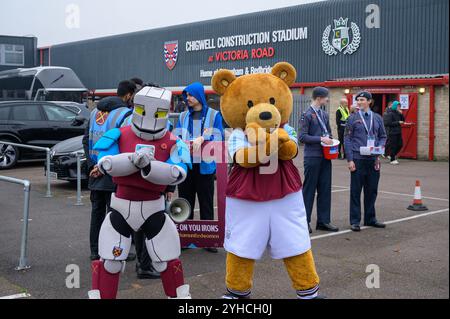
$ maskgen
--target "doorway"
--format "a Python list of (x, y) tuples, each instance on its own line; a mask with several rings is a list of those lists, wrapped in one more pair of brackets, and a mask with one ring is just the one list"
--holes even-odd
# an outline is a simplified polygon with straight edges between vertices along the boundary
[(376, 94), (372, 94), (373, 98), (373, 103), (371, 106), (372, 111), (379, 114), (379, 115), (383, 116), (383, 115), (392, 102), (400, 100), (399, 99), (399, 94), (386, 93), (384, 94), (374, 93)]

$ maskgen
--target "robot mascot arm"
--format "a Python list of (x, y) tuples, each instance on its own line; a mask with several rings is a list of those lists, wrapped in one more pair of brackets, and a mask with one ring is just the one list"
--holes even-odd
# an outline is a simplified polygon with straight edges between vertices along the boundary
[(132, 153), (119, 153), (118, 141), (121, 135), (120, 130), (116, 128), (105, 133), (94, 146), (94, 150), (98, 151), (98, 166), (101, 172), (115, 177), (126, 176), (130, 175), (139, 171), (139, 168), (134, 165), (131, 160)]
[(132, 155), (133, 163), (141, 169), (141, 174), (144, 179), (152, 183), (160, 185), (177, 185), (184, 181), (187, 175), (187, 166), (191, 167), (189, 150), (186, 144), (178, 139), (171, 152), (170, 158), (165, 162), (154, 160), (153, 154), (146, 152), (137, 152)]
[(100, 170), (103, 174), (107, 174), (114, 177), (119, 177), (128, 176), (135, 173), (139, 171), (139, 168), (132, 163), (130, 159), (134, 154), (132, 153), (123, 153), (112, 156), (110, 155), (102, 158), (101, 159), (98, 164)]

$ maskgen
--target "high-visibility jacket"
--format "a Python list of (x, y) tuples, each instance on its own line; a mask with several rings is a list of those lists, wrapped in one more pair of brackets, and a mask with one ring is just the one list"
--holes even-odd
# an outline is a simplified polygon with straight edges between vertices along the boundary
[(94, 146), (99, 139), (108, 131), (114, 128), (119, 128), (124, 120), (130, 113), (130, 109), (126, 107), (120, 107), (115, 109), (110, 112), (102, 111), (95, 109), (91, 112), (89, 126), (89, 155), (91, 159), (94, 163), (98, 162), (97, 155), (98, 157), (98, 152), (94, 150)]
[[(194, 132), (189, 132), (189, 111), (186, 111), (179, 114), (179, 125), (182, 129), (181, 137), (183, 141), (191, 141), (198, 137), (195, 132), (197, 128), (192, 128)], [(209, 129), (213, 129), (215, 121), (217, 116), (219, 116), (219, 112), (209, 107), (207, 109), (206, 116), (202, 118), (202, 124), (200, 129), (203, 132), (198, 132), (199, 136)], [(213, 174), (216, 169), (216, 164), (214, 161), (208, 162), (200, 161), (200, 174)]]

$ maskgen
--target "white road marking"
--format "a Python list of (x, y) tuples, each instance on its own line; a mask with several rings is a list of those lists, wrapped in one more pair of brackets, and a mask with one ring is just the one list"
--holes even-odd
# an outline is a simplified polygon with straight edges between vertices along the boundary
[(350, 190), (351, 189), (348, 188), (344, 189), (332, 190), (332, 193), (345, 192)]
[(334, 185), (332, 187), (338, 188), (349, 189), (349, 187), (340, 186)]
[[(407, 194), (391, 192), (383, 191), (379, 191), (379, 193), (395, 195), (402, 196), (414, 197), (414, 194)], [(422, 199), (426, 199), (440, 201), (449, 201), (449, 199), (440, 198), (432, 197), (422, 196)]]
[(8, 296), (0, 297), (0, 299), (15, 299), (26, 298), (31, 297), (31, 295), (27, 293), (20, 293), (22, 294), (17, 294)]
[[(383, 223), (387, 225), (415, 219), (428, 216), (437, 214), (447, 212), (449, 211), (448, 207), (447, 209), (445, 209), (429, 212), (408, 217), (385, 222)], [(311, 240), (319, 239), (323, 238), (332, 237), (349, 233), (354, 232), (350, 229), (342, 231), (341, 231), (334, 233), (332, 233), (321, 235), (311, 237)], [(361, 230), (367, 229), (373, 227), (364, 226), (360, 228), (362, 229)]]
[[(378, 191), (378, 193), (388, 194), (402, 196), (414, 197), (414, 194), (409, 194), (392, 192), (384, 191)], [(426, 196), (422, 196), (423, 199), (426, 199), (440, 201), (445, 201), (449, 202), (449, 199), (443, 198), (430, 197)], [(342, 186), (333, 185), (332, 187), (346, 189), (346, 190), (350, 190), (350, 188)], [(342, 191), (344, 191), (343, 189)]]

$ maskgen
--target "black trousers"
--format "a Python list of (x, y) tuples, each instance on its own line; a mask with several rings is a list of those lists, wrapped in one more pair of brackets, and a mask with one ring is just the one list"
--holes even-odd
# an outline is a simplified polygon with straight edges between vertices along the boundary
[[(134, 232), (131, 227), (124, 218), (118, 211), (111, 209), (110, 220), (113, 228), (121, 235), (129, 238), (134, 236), (136, 243), (137, 254), (141, 259), (139, 262), (142, 264), (140, 266), (145, 270), (151, 270), (151, 260), (149, 255), (147, 249), (144, 249), (145, 245), (145, 239), (149, 240), (153, 238), (158, 235), (163, 227), (166, 218), (171, 218), (163, 211), (157, 212), (151, 215), (144, 223), (141, 228), (138, 232)], [(138, 245), (139, 247), (139, 253), (138, 250)]]
[(91, 254), (94, 255), (98, 254), (98, 242), (100, 230), (102, 224), (106, 215), (110, 208), (111, 194), (113, 193), (108, 191), (91, 190), (90, 197), (92, 208), (91, 212), (90, 235), (90, 246)]
[(197, 194), (200, 208), (200, 216), (201, 220), (214, 220), (214, 209), (213, 205), (214, 193), (214, 178), (215, 174), (210, 174), (204, 175), (200, 174), (200, 164), (193, 164), (192, 170), (189, 170), (185, 181), (178, 186), (179, 197), (186, 199), (191, 204), (191, 212), (190, 219), (193, 219), (196, 196)]
[(350, 225), (359, 225), (361, 221), (361, 193), (364, 188), (364, 225), (371, 225), (377, 222), (375, 208), (375, 204), (377, 196), (379, 179), (380, 179), (380, 171), (375, 170), (375, 160), (356, 160), (355, 158), (356, 171), (351, 173), (350, 208)]
[(303, 194), (308, 223), (312, 222), (311, 221), (312, 210), (316, 192), (317, 190), (317, 224), (328, 224), (331, 220), (331, 193), (332, 167), (331, 160), (327, 160), (323, 158), (304, 157), (304, 171), (305, 177), (302, 190)]
[(338, 129), (338, 138), (340, 143), (339, 148), (339, 156), (340, 158), (343, 157), (345, 158), (344, 145), (344, 139), (345, 127), (339, 126)]
[(141, 269), (146, 270), (151, 270), (152, 268), (152, 261), (150, 256), (149, 256), (145, 242), (145, 233), (142, 229), (134, 233), (134, 239), (136, 252), (137, 260), (139, 264)]
[(397, 156), (401, 149), (402, 149), (403, 145), (402, 135), (400, 134), (396, 135), (390, 135), (389, 138), (389, 154), (391, 158), (391, 162), (392, 161), (396, 160)]

